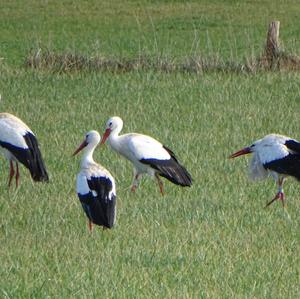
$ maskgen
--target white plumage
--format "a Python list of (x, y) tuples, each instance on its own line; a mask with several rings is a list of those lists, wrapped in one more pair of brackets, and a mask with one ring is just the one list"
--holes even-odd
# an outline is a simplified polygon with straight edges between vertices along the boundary
[(3, 142), (11, 143), (15, 146), (22, 148), (29, 148), (24, 139), (24, 136), (28, 133), (34, 134), (33, 133), (27, 125), (22, 121), (18, 118), (11, 114), (7, 113), (0, 113), (0, 140)]
[(250, 178), (254, 180), (262, 179), (267, 178), (268, 174), (272, 174), (271, 170), (268, 171), (263, 165), (273, 161), (281, 159), (289, 155), (290, 151), (284, 143), (291, 138), (282, 135), (274, 134), (269, 134), (263, 138), (256, 141), (250, 146), (254, 149), (253, 156), (250, 163), (249, 172)]
[(132, 162), (134, 167), (134, 176), (131, 190), (134, 191), (137, 187), (142, 174), (146, 173), (151, 176), (155, 176), (158, 182), (161, 193), (163, 194), (163, 183), (159, 177), (159, 176), (163, 176), (175, 184), (183, 186), (191, 186), (192, 182), (191, 176), (184, 167), (180, 164), (172, 151), (156, 140), (151, 137), (145, 135), (134, 133), (126, 134), (119, 136), (123, 126), (123, 121), (118, 117), (112, 117), (107, 122), (106, 129), (101, 142), (102, 145), (107, 139), (111, 148)]
[(93, 153), (100, 140), (100, 136), (98, 132), (94, 131), (91, 131), (86, 134), (86, 138), (74, 153), (74, 155), (84, 149), (83, 156), (81, 162), (81, 170), (77, 176), (76, 187), (77, 193), (83, 208), (89, 220), (89, 227), (92, 228), (92, 223), (111, 229), (115, 222), (116, 216), (116, 192), (115, 181), (111, 174), (103, 167), (95, 162), (93, 158)]
[(250, 178), (254, 180), (266, 178), (269, 174), (274, 178), (278, 186), (278, 192), (274, 198), (267, 204), (267, 206), (279, 198), (284, 206), (284, 199), (283, 184), (287, 176), (292, 176), (299, 180), (300, 180), (300, 143), (296, 140), (286, 136), (275, 134), (270, 134), (256, 141), (250, 146), (243, 149), (231, 155), (230, 158), (234, 158), (245, 154), (254, 153), (250, 163), (249, 170)]
[(164, 149), (162, 144), (149, 136), (144, 135), (140, 134), (133, 133), (131, 134), (127, 134), (118, 137), (124, 140), (123, 144), (124, 148), (128, 145), (127, 151), (129, 151), (134, 159), (138, 161), (142, 159), (151, 159), (155, 158), (161, 160), (167, 160), (171, 158), (170, 154)]
[(291, 151), (290, 151), (286, 145), (285, 146), (286, 141), (291, 140), (291, 138), (282, 135), (276, 134), (270, 134), (259, 140), (255, 142), (250, 146), (255, 149), (255, 153), (257, 153), (257, 159), (259, 159), (260, 163), (265, 164), (272, 161), (283, 158), (290, 154)]
[(260, 180), (265, 179), (268, 175), (269, 174), (267, 170), (264, 168), (259, 156), (260, 155), (256, 152), (253, 152), (253, 156), (251, 160), (250, 159), (249, 170), (249, 175), (250, 179), (255, 180)]

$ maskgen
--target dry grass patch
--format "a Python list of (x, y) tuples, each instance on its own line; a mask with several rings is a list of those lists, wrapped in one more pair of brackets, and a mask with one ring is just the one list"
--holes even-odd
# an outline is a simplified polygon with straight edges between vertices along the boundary
[(200, 56), (186, 58), (182, 63), (172, 58), (159, 56), (153, 57), (141, 55), (136, 58), (110, 58), (97, 56), (93, 57), (77, 53), (66, 52), (64, 53), (57, 53), (47, 49), (44, 50), (40, 48), (30, 52), (27, 57), (25, 63), (25, 67), (40, 70), (48, 70), (53, 72), (64, 73), (82, 71), (105, 71), (121, 73), (123, 72), (142, 71), (176, 72), (200, 74), (210, 72), (254, 73), (261, 71), (296, 71), (300, 70), (300, 57), (281, 52), (270, 62), (264, 54), (257, 58), (246, 58), (244, 63), (232, 61), (225, 61), (221, 58), (217, 56), (202, 57)]

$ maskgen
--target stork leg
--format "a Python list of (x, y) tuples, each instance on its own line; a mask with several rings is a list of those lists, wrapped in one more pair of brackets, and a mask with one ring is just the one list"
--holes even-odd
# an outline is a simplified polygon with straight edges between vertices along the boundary
[(16, 181), (16, 189), (18, 187), (18, 183), (20, 175), (19, 173), (19, 169), (18, 162), (16, 162), (16, 177), (15, 175)]
[(131, 187), (131, 191), (134, 192), (135, 192), (136, 188), (137, 189), (139, 183), (140, 177), (141, 179), (141, 174), (138, 174), (136, 170), (134, 170), (134, 177), (133, 182)]
[(89, 220), (89, 225), (88, 223), (89, 229), (89, 231), (92, 232), (93, 228), (92, 222), (93, 221)]
[(156, 172), (155, 176), (157, 180), (159, 186), (160, 192), (162, 195), (163, 197), (164, 195), (164, 193), (163, 182), (160, 178), (158, 174)]
[(10, 160), (10, 167), (9, 180), (8, 187), (12, 186), (11, 185), (12, 179), (15, 173), (12, 160)]
[(282, 203), (283, 207), (285, 207), (285, 200), (284, 202), (285, 197), (283, 189), (284, 178), (279, 178), (278, 181), (278, 191), (274, 198), (269, 202), (267, 203), (266, 207), (267, 207), (272, 204), (272, 203), (278, 199), (280, 199)]

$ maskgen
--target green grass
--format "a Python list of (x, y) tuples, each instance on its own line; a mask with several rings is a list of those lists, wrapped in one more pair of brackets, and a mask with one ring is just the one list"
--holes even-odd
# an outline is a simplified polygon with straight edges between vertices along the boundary
[[(2, 190), (0, 204), (0, 298), (297, 298), (300, 294), (299, 281), (300, 220), (299, 185), (293, 178), (286, 181), (287, 214), (277, 202), (267, 209), (262, 208), (276, 193), (276, 187), (271, 178), (263, 182), (251, 183), (247, 178), (248, 158), (226, 159), (230, 154), (269, 133), (276, 132), (300, 139), (299, 133), (300, 73), (270, 72), (247, 75), (212, 73), (201, 76), (176, 73), (168, 74), (157, 72), (134, 72), (122, 74), (96, 73), (51, 74), (47, 72), (27, 70), (21, 66), (30, 48), (40, 41), (44, 44), (49, 40), (52, 48), (59, 50), (71, 48), (90, 54), (94, 51), (90, 45), (101, 35), (101, 53), (117, 57), (137, 54), (143, 41), (143, 50), (159, 55), (161, 51), (168, 57), (184, 57), (192, 39), (191, 20), (198, 16), (214, 42), (225, 48), (224, 59), (231, 50), (236, 50), (237, 57), (248, 51), (243, 29), (246, 25), (258, 47), (262, 45), (268, 21), (279, 2), (264, 16), (271, 2), (265, 1), (260, 8), (259, 2), (214, 1), (209, 4), (186, 3), (178, 1), (116, 2), (104, 2), (102, 11), (96, 8), (98, 2), (31, 2), (30, 6), (23, 6), (21, 1), (13, 1), (4, 5), (0, 28), (6, 42), (0, 45), (2, 57), (0, 87), (2, 111), (10, 112), (22, 118), (37, 135), (50, 176), (50, 184), (33, 184), (22, 166), (20, 188), (7, 191), (8, 162), (1, 158), (0, 186)], [(130, 163), (119, 157), (106, 146), (97, 149), (94, 159), (110, 170), (117, 182), (118, 206), (117, 224), (111, 232), (96, 228), (91, 235), (88, 230), (86, 220), (75, 191), (75, 183), (81, 157), (70, 157), (88, 130), (95, 129), (103, 133), (106, 120), (114, 114), (124, 119), (124, 132), (139, 132), (151, 135), (172, 149), (194, 177), (194, 185), (190, 188), (180, 188), (165, 181), (166, 196), (161, 197), (155, 181), (145, 177), (135, 195), (129, 192), (132, 171)], [(279, 14), (285, 43), (290, 44), (298, 35), (297, 2), (282, 4)], [(230, 22), (232, 38), (238, 41), (237, 45), (228, 44), (223, 35), (224, 22)], [(219, 47), (210, 49), (205, 39), (203, 52), (209, 54)], [(155, 49), (153, 32), (159, 46)], [(153, 31), (152, 23), (161, 28)], [(238, 7), (244, 14), (234, 13)], [(186, 27), (188, 34), (179, 34)]]
[(298, 37), (300, 33), (298, 17), (300, 12), (300, 8), (297, 0), (285, 1), (205, 1), (198, 2), (182, 1), (122, 1), (118, 0), (110, 1), (41, 1), (31, 0), (24, 5), (24, 1), (14, 0), (2, 5), (0, 24), (2, 40), (0, 47), (1, 57), (10, 64), (17, 65), (22, 64), (27, 53), (32, 49), (40, 46), (59, 51), (68, 50), (86, 53), (91, 55), (100, 54), (105, 56), (128, 57), (136, 57), (140, 54), (170, 56), (177, 59), (198, 55), (217, 55), (227, 59), (231, 58), (240, 60), (245, 57), (259, 54), (264, 46), (268, 24), (275, 19), (281, 20), (280, 36), (286, 49), (299, 52), (300, 43)]

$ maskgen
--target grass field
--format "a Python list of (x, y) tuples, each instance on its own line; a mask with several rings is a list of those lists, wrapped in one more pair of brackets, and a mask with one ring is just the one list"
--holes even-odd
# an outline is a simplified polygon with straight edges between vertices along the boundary
[[(286, 181), (287, 213), (278, 202), (264, 210), (265, 204), (275, 195), (276, 187), (272, 179), (256, 183), (249, 182), (247, 175), (248, 157), (228, 161), (230, 154), (269, 133), (275, 132), (299, 139), (300, 99), (299, 72), (260, 72), (252, 75), (214, 72), (201, 75), (147, 71), (122, 73), (102, 72), (77, 72), (60, 74), (46, 70), (28, 70), (23, 64), (31, 48), (48, 47), (55, 51), (76, 51), (89, 55), (101, 54), (106, 57), (135, 57), (142, 53), (180, 60), (193, 55), (218, 55), (225, 59), (243, 60), (245, 56), (257, 55), (262, 51), (268, 23), (275, 18), (282, 22), (281, 36), (286, 50), (299, 55), (300, 9), (297, 1), (221, 1), (186, 2), (182, 1), (102, 1), (100, 6), (99, 1), (28, 1), (25, 7), (23, 1), (14, 0), (2, 5), (0, 23), (2, 41), (0, 45), (0, 88), (2, 111), (10, 112), (22, 118), (32, 129), (38, 137), (51, 180), (49, 184), (33, 184), (25, 168), (21, 168), (21, 187), (7, 190), (8, 162), (1, 158), (0, 186), (2, 190), (0, 204), (0, 298), (298, 298), (300, 294), (300, 207), (299, 196), (300, 186), (293, 178)], [(75, 191), (75, 181), (79, 166), (80, 157), (70, 157), (88, 130), (95, 129), (103, 133), (106, 120), (113, 115), (118, 115), (124, 119), (124, 132), (141, 132), (155, 137), (173, 150), (192, 175), (195, 184), (190, 188), (181, 188), (165, 181), (166, 195), (162, 198), (155, 182), (146, 176), (135, 195), (130, 192), (132, 169), (130, 163), (122, 159), (105, 146), (97, 149), (94, 159), (110, 170), (117, 182), (118, 212), (116, 227), (111, 232), (96, 228), (89, 234), (86, 220)]]

